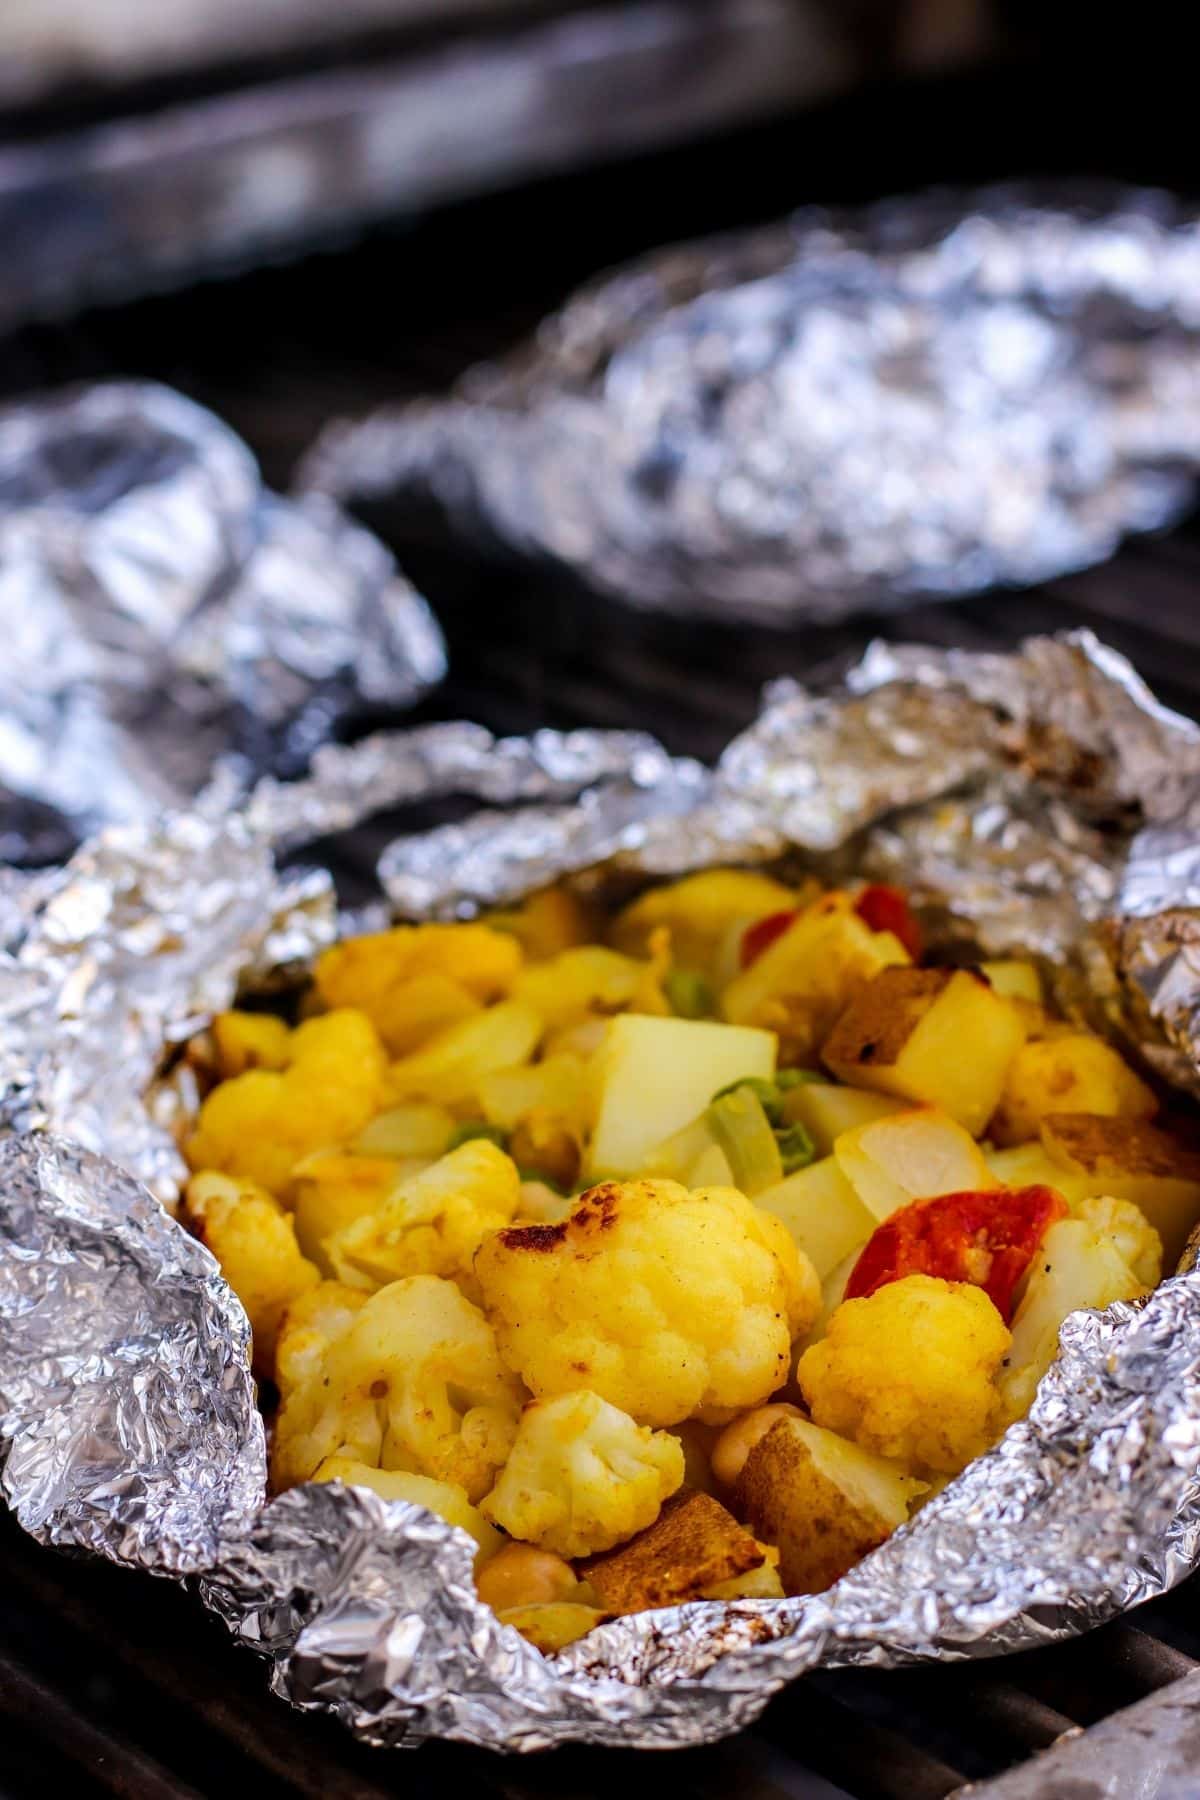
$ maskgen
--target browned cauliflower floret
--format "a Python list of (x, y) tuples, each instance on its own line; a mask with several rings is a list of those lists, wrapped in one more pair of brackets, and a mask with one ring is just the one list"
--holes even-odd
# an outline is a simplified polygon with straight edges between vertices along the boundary
[(571, 1559), (610, 1549), (653, 1523), (664, 1500), (681, 1485), (684, 1475), (684, 1451), (676, 1438), (638, 1425), (628, 1415), (591, 1392), (581, 1391), (530, 1404), (524, 1411), (512, 1451), (494, 1489), (481, 1505), (484, 1516), (510, 1534)]
[(203, 1102), (196, 1129), (186, 1147), (190, 1166), (245, 1177), (281, 1197), (287, 1194), (294, 1165), (312, 1152), (353, 1139), (383, 1103), (388, 1068), (383, 1048), (367, 1016), (345, 1009), (310, 1019), (290, 1034), (286, 1069), (253, 1068), (217, 1086)]
[(511, 1228), (484, 1241), (474, 1267), (503, 1356), (540, 1398), (588, 1388), (646, 1425), (671, 1425), (691, 1416), (717, 1423), (766, 1399), (787, 1377), (791, 1341), (810, 1325), (821, 1303), (815, 1273), (779, 1221), (761, 1211), (731, 1187), (689, 1190), (670, 1180), (606, 1183), (586, 1193), (563, 1223)]
[(461, 1486), (472, 1503), (488, 1492), (511, 1447), (525, 1394), (501, 1362), (489, 1323), (452, 1282), (420, 1274), (378, 1291), (329, 1343), (323, 1358), (305, 1358), (302, 1369), (313, 1373), (292, 1390), (285, 1379), (285, 1357), (278, 1359), (283, 1403), (277, 1426), (273, 1472), (277, 1488), (308, 1479), (333, 1455), (387, 1470), (404, 1470)]
[(857, 1441), (862, 1447), (918, 1470), (957, 1472), (989, 1445), (989, 1417), (996, 1397), (995, 1378), (1012, 1340), (999, 1313), (982, 1288), (916, 1274), (888, 1284), (868, 1297), (843, 1302), (832, 1314), (827, 1336), (810, 1347), (800, 1358), (796, 1376), (815, 1423)]

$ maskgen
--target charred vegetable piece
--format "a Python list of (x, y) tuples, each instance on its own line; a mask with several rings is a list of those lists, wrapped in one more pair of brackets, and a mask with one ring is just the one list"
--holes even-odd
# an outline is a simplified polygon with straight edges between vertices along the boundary
[(616, 1615), (679, 1604), (705, 1596), (706, 1591), (760, 1568), (767, 1559), (762, 1545), (717, 1501), (703, 1492), (684, 1489), (665, 1501), (656, 1521), (627, 1544), (580, 1564), (580, 1571), (606, 1609)]
[(1053, 1189), (1038, 1186), (1023, 1189), (955, 1193), (913, 1202), (890, 1216), (872, 1235), (853, 1270), (846, 1288), (846, 1299), (864, 1298), (887, 1284), (913, 1274), (924, 1274), (952, 1282), (969, 1282), (984, 1289), (1006, 1322), (1011, 1319), (1015, 1291), (1051, 1225), (1068, 1215), (1067, 1203)]
[(1140, 1208), (1162, 1239), (1166, 1267), (1174, 1268), (1192, 1226), (1200, 1215), (1200, 1150), (1169, 1131), (1138, 1120), (1064, 1113), (1048, 1115), (1042, 1123), (1042, 1142), (1050, 1157), (1071, 1176), (1084, 1176), (1091, 1194), (1128, 1199)]

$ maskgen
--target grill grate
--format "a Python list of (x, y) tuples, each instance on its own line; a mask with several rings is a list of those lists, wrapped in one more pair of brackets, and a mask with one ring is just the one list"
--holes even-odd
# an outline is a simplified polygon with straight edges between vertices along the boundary
[[(757, 1728), (730, 1743), (660, 1761), (627, 1753), (574, 1751), (509, 1763), (449, 1745), (401, 1761), (359, 1746), (330, 1721), (293, 1714), (266, 1693), (260, 1672), (176, 1586), (38, 1549), (7, 1516), (0, 1518), (0, 1800), (63, 1791), (175, 1800), (220, 1793), (372, 1800), (405, 1785), (418, 1799), (467, 1781), (487, 1800), (597, 1800), (618, 1782), (636, 1800), (668, 1778), (694, 1800), (738, 1790), (748, 1800), (934, 1800), (1031, 1758), (1066, 1731), (1091, 1725), (1195, 1668), (1200, 1656), (1196, 1582), (1085, 1639), (990, 1664), (816, 1674), (774, 1700)], [(981, 80), (857, 102), (720, 142), (458, 208), (332, 256), (25, 334), (0, 346), (0, 394), (116, 373), (158, 376), (216, 407), (249, 439), (278, 483), (328, 414), (445, 386), (468, 362), (509, 345), (584, 275), (659, 241), (774, 215), (806, 198), (857, 197), (880, 184), (870, 146), (889, 143), (888, 180), (897, 188), (944, 175), (946, 143), (964, 180), (1011, 172), (1010, 95), (1002, 81)], [(471, 716), (499, 731), (588, 723), (647, 727), (678, 751), (710, 758), (753, 714), (760, 683), (783, 670), (805, 674), (852, 654), (870, 634), (1000, 649), (1027, 632), (1089, 624), (1139, 665), (1167, 702), (1200, 716), (1200, 528), (1131, 544), (1110, 564), (1033, 591), (779, 635), (625, 615), (542, 574), (485, 565), (444, 543), (433, 520), (398, 520), (380, 512), (372, 520), (401, 542), (406, 566), (433, 600), (450, 638), (453, 675), (418, 717)], [(1088, 121), (1112, 115), (1102, 88), (1046, 80), (1053, 117), (1027, 106), (1022, 160), (1035, 166), (1111, 165), (1111, 147)], [(1134, 175), (1178, 175), (1194, 152), (1164, 107)], [(359, 834), (335, 865), (350, 897), (360, 892), (391, 821)], [(805, 191), (795, 172), (820, 171)]]

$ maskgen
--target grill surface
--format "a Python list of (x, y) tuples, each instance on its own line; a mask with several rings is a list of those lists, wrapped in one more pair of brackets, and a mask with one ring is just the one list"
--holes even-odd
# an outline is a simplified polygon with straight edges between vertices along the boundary
[[(619, 1787), (638, 1800), (667, 1777), (684, 1795), (930, 1800), (1028, 1759), (1071, 1728), (1091, 1724), (1192, 1669), (1200, 1656), (1197, 1582), (1082, 1641), (990, 1664), (885, 1673), (850, 1671), (814, 1675), (774, 1701), (758, 1728), (730, 1743), (660, 1761), (622, 1753), (572, 1752), (512, 1764), (447, 1745), (404, 1759), (364, 1750), (328, 1722), (292, 1714), (264, 1691), (262, 1672), (175, 1586), (38, 1550), (7, 1517), (0, 1518), (0, 1795), (115, 1793), (143, 1800), (223, 1793), (369, 1800), (405, 1785), (417, 1798), (469, 1781), (485, 1800), (590, 1800)], [(662, 240), (768, 217), (806, 199), (854, 197), (946, 176), (967, 180), (1054, 166), (1195, 183), (1195, 148), (1167, 106), (1117, 166), (1106, 128), (1125, 94), (1092, 66), (1031, 77), (1021, 101), (1023, 141), (1013, 152), (1011, 92), (1002, 80), (984, 80), (857, 102), (705, 147), (451, 211), (339, 255), (40, 331), (0, 345), (0, 393), (109, 374), (157, 375), (216, 407), (245, 435), (280, 482), (328, 413), (441, 387), (471, 360), (506, 346), (587, 273)], [(678, 751), (711, 757), (753, 714), (759, 684), (784, 670), (803, 674), (852, 653), (872, 634), (999, 649), (1026, 632), (1089, 625), (1132, 658), (1168, 703), (1200, 715), (1200, 529), (1132, 544), (1107, 566), (1031, 591), (783, 635), (642, 619), (527, 571), (484, 566), (444, 543), (434, 521), (375, 516), (439, 611), (450, 641), (453, 675), (419, 717), (473, 716), (500, 732), (585, 723), (647, 727)], [(349, 893), (360, 891), (388, 821), (339, 850), (336, 865)]]

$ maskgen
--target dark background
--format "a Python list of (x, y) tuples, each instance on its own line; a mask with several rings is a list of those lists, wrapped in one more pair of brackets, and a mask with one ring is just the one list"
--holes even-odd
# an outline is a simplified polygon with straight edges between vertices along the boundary
[[(1059, 172), (1158, 183), (1192, 194), (1199, 178), (1192, 76), (1178, 40), (1177, 5), (1114, 11), (1032, 3), (1008, 9), (1014, 54), (998, 68), (949, 78), (868, 89), (843, 101), (702, 143), (380, 226), (352, 243), (225, 282), (30, 327), (0, 343), (0, 395), (112, 374), (155, 376), (212, 406), (245, 436), (280, 485), (328, 415), (444, 388), (470, 362), (508, 347), (585, 276), (662, 242), (773, 218), (804, 202), (867, 199), (920, 186)], [(997, 1770), (1185, 1670), (1200, 1644), (1193, 1589), (1073, 1647), (979, 1669), (813, 1677), (773, 1703), (761, 1728), (729, 1745), (670, 1760), (576, 1751), (518, 1765), (443, 1746), (406, 1759), (361, 1752), (331, 1725), (296, 1718), (265, 1696), (262, 1672), (186, 1596), (162, 1583), (40, 1552), (5, 1518), (0, 1530), (0, 1793), (167, 1794), (370, 1795), (470, 1781), (484, 1795), (598, 1797), (618, 1785), (631, 1796), (670, 1781), (684, 1793), (813, 1798), (839, 1792), (920, 1800)], [(647, 728), (674, 749), (711, 757), (753, 715), (759, 684), (776, 673), (804, 673), (855, 653), (873, 633), (998, 648), (1032, 631), (1088, 625), (1131, 657), (1167, 702), (1200, 715), (1200, 539), (1194, 526), (1130, 544), (1111, 564), (1037, 589), (783, 633), (653, 619), (588, 595), (560, 576), (480, 560), (449, 541), (436, 518), (370, 514), (435, 607), (450, 640), (451, 677), (417, 717), (469, 716), (503, 732), (592, 723)], [(370, 837), (349, 858), (369, 869)]]

